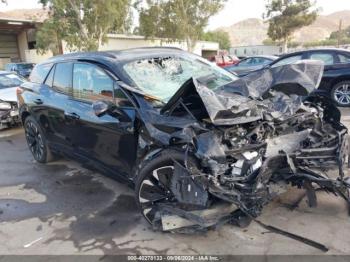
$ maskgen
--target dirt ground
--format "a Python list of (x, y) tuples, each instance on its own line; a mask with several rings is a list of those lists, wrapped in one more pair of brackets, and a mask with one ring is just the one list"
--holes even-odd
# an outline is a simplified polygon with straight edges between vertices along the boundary
[[(27, 147), (22, 129), (18, 128), (0, 132), (0, 255), (45, 254), (93, 254), (102, 255), (111, 254), (190, 255), (201, 255), (205, 254), (218, 255), (226, 254), (243, 255), (267, 255), (280, 254), (299, 255), (324, 254), (322, 251), (290, 238), (270, 232), (254, 222), (246, 230), (226, 224), (215, 231), (192, 235), (154, 232), (140, 214), (136, 207), (133, 192), (130, 188), (100, 174), (87, 170), (77, 163), (67, 160), (61, 160), (48, 165), (41, 165), (34, 161)], [(350, 244), (348, 240), (350, 233), (350, 218), (347, 213), (346, 205), (343, 199), (321, 192), (317, 192), (318, 208), (309, 208), (305, 198), (297, 208), (291, 209), (290, 205), (302, 194), (302, 190), (292, 189), (266, 207), (260, 220), (269, 224), (321, 243), (330, 248), (326, 254), (350, 254)], [(350, 128), (350, 109), (343, 109), (343, 120)]]

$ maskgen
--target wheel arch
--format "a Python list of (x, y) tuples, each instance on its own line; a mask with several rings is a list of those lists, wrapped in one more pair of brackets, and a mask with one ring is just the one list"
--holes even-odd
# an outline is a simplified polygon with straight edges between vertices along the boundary
[[(184, 149), (182, 147), (172, 146), (173, 147), (163, 148), (156, 148), (152, 150), (151, 149), (148, 153), (138, 160), (137, 165), (135, 165), (135, 168), (133, 174), (133, 181), (137, 180), (138, 177), (140, 172), (148, 163), (157, 158), (161, 158), (163, 159), (168, 158), (173, 159), (174, 154), (175, 155), (185, 155), (186, 153)], [(199, 163), (199, 159), (195, 157), (195, 155), (189, 152), (188, 153), (188, 157), (190, 157), (196, 161), (198, 165)]]
[(30, 113), (27, 111), (23, 111), (21, 114), (21, 121), (24, 126), (25, 119), (29, 116), (30, 116)]
[(342, 75), (332, 80), (332, 82), (330, 84), (330, 88), (333, 89), (335, 85), (336, 85), (342, 82), (346, 81), (350, 81), (350, 75)]

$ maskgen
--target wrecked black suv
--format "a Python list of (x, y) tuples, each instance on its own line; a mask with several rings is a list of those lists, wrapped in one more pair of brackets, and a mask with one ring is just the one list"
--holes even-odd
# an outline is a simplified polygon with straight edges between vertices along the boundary
[[(30, 150), (37, 161), (43, 163), (49, 162), (57, 155), (64, 155), (83, 162), (88, 166), (122, 179), (135, 186), (136, 198), (144, 216), (155, 229), (169, 231), (187, 228), (205, 229), (226, 222), (242, 225), (258, 216), (273, 197), (285, 191), (287, 185), (306, 188), (311, 200), (315, 200), (314, 189), (320, 188), (349, 200), (348, 191), (349, 184), (344, 172), (348, 166), (349, 148), (347, 130), (340, 122), (340, 111), (325, 98), (311, 96), (322, 78), (323, 66), (321, 62), (308, 60), (261, 71), (240, 79), (197, 56), (177, 49), (165, 48), (144, 48), (112, 52), (76, 53), (55, 57), (35, 67), (30, 77), (30, 83), (24, 83), (18, 93), (20, 115), (24, 125), (27, 142)], [(330, 170), (337, 170), (337, 177), (327, 176)]]

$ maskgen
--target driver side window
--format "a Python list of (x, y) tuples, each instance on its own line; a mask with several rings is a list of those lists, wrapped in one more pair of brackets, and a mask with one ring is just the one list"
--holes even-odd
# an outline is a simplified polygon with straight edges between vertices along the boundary
[(107, 75), (105, 71), (98, 67), (94, 65), (85, 63), (75, 63), (73, 69), (73, 97), (84, 100), (93, 101), (101, 100), (114, 101), (113, 90), (114, 81), (111, 77)]

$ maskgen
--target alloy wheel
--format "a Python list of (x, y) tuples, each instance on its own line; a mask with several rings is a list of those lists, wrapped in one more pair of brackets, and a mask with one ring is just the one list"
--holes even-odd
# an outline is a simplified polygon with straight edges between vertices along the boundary
[(176, 200), (170, 189), (171, 177), (174, 171), (174, 166), (165, 166), (156, 169), (143, 180), (140, 187), (138, 194), (139, 202), (144, 216), (148, 221), (149, 223), (153, 224), (156, 215), (158, 211), (158, 203), (169, 203), (176, 202)]
[(44, 144), (42, 136), (36, 125), (32, 122), (28, 121), (25, 126), (25, 132), (26, 138), (29, 148), (36, 160), (41, 160), (44, 154)]
[(349, 84), (345, 83), (341, 85), (334, 90), (334, 99), (341, 105), (350, 105), (350, 89)]

